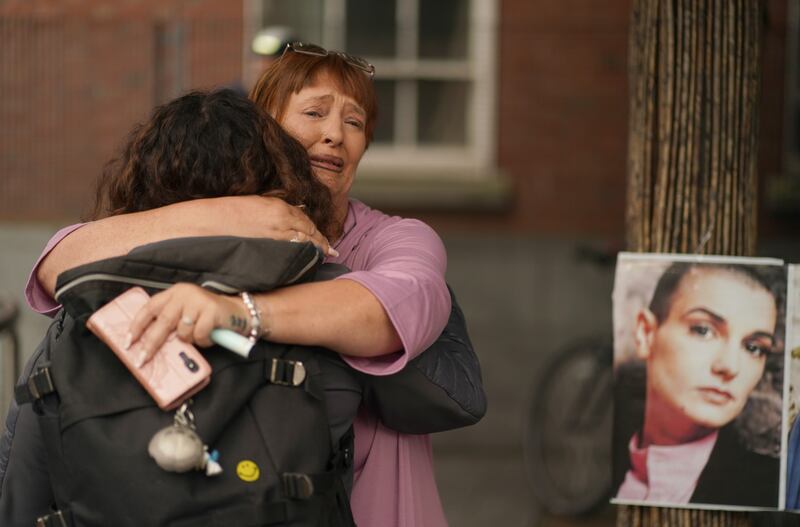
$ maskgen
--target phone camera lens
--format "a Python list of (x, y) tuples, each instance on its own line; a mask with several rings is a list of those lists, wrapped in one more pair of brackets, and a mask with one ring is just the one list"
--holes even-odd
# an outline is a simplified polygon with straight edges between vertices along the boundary
[(199, 368), (196, 362), (185, 353), (182, 351), (178, 354), (183, 361), (188, 370), (192, 372), (198, 372)]

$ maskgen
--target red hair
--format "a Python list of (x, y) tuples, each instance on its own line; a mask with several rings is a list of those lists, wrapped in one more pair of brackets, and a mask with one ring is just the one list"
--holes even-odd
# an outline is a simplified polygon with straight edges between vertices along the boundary
[(366, 112), (365, 132), (367, 145), (372, 141), (377, 114), (377, 100), (372, 78), (364, 72), (349, 64), (341, 57), (333, 53), (323, 56), (300, 53), (287, 50), (282, 56), (268, 67), (260, 77), (250, 93), (250, 98), (261, 108), (265, 110), (281, 123), (291, 95), (314, 83), (315, 79), (322, 73), (328, 74), (337, 84), (339, 89), (358, 103)]

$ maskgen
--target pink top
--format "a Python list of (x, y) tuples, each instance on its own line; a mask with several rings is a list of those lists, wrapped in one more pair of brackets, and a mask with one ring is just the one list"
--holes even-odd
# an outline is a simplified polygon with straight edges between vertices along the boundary
[(26, 299), (30, 307), (36, 312), (53, 317), (60, 307), (60, 306), (45, 290), (36, 277), (41, 260), (66, 236), (85, 224), (77, 224), (63, 228), (53, 235), (45, 247), (42, 253), (36, 262), (28, 278), (25, 290)]
[(689, 502), (697, 484), (698, 479), (709, 458), (718, 437), (717, 431), (691, 443), (666, 446), (652, 445), (639, 449), (638, 433), (632, 437), (629, 446), (631, 468), (627, 473), (616, 497), (620, 499), (663, 503), (684, 504)]
[[(402, 351), (373, 359), (344, 357), (353, 368), (374, 375), (387, 375), (402, 369), (406, 363), (434, 342), (446, 324), (451, 309), (449, 293), (445, 284), (446, 254), (441, 240), (432, 229), (420, 221), (389, 216), (351, 199), (343, 236), (335, 246), (341, 256), (327, 260), (345, 265), (354, 271), (337, 278), (355, 280), (368, 288), (381, 302), (399, 334), (404, 347)], [(407, 435), (389, 429), (362, 409), (354, 423), (355, 437), (354, 483), (351, 504), (356, 523), (362, 527), (412, 527), (416, 526), (437, 527), (447, 525), (439, 498), (434, 475), (430, 438), (426, 435)], [(48, 243), (30, 275), (26, 289), (28, 304), (37, 312), (53, 315), (59, 306), (46, 292), (35, 278), (39, 262), (61, 240), (82, 225), (73, 225), (57, 232)]]

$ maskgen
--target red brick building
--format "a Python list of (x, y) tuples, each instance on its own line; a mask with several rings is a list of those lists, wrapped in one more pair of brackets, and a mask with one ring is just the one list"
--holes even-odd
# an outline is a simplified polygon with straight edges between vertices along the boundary
[[(457, 167), (419, 170), (397, 168), (393, 177), (379, 177), (392, 156), (375, 168), (367, 163), (359, 190), (389, 208), (411, 208), (441, 229), (473, 229), (622, 239), (627, 136), (627, 54), (630, 1), (597, 3), (587, 0), (500, 0), (485, 2), (445, 1), (459, 18), (446, 27), (455, 35), (463, 27), (479, 36), (464, 45), (456, 35), (447, 45), (471, 48), (461, 74), (456, 64), (442, 86), (461, 84), (467, 88), (424, 92), (423, 85), (433, 74), (420, 70), (417, 107), (422, 120), (425, 100), (445, 102), (449, 93), (472, 98), (487, 74), (491, 77), (479, 100), (466, 109), (483, 114), (477, 121), (455, 114), (442, 116), (482, 136), (479, 169), (458, 181)], [(236, 84), (241, 77), (246, 39), (257, 26), (269, 24), (274, 2), (210, 0), (67, 1), (5, 0), (0, 6), (0, 220), (72, 221), (90, 204), (92, 183), (134, 122), (144, 119), (153, 106), (187, 89)], [(760, 170), (763, 181), (782, 171), (782, 143), (786, 2), (769, 0), (764, 35)], [(416, 74), (402, 73), (402, 64), (378, 59), (390, 77), (376, 76), (380, 93), (401, 99), (401, 83)], [(765, 213), (762, 224), (769, 232), (787, 231), (787, 222)], [(337, 16), (328, 0), (301, 2), (324, 10), (310, 17)], [(366, 45), (373, 41), (350, 32), (339, 44)], [(412, 200), (393, 198), (400, 180), (411, 191)], [(338, 42), (327, 21), (320, 22), (323, 40)], [(349, 10), (340, 24), (364, 25)], [(420, 24), (420, 55), (424, 54), (425, 26)], [(351, 5), (365, 9), (371, 4), (353, 0)], [(413, 3), (424, 18), (426, 4)], [(382, 188), (390, 188), (390, 199), (383, 200)], [(283, 18), (297, 18), (297, 13), (282, 13)], [(376, 14), (370, 26), (382, 23)]]
[[(189, 89), (240, 83), (247, 56), (245, 44), (258, 26), (291, 25), (301, 38), (365, 55), (377, 66), (376, 84), (382, 103), (377, 142), (369, 147), (354, 191), (381, 208), (423, 217), (442, 233), (449, 255), (448, 280), (457, 292), (481, 360), (491, 411), (478, 426), (436, 436), (437, 473), (448, 518), (453, 525), (519, 525), (536, 523), (525, 472), (523, 430), (536, 386), (548, 361), (577, 339), (610, 333), (612, 268), (590, 265), (575, 258), (575, 246), (584, 241), (623, 239), (628, 113), (628, 30), (631, 0), (51, 0), (0, 0), (0, 257), (0, 289), (16, 292), (18, 305), (30, 266), (56, 225), (71, 223), (90, 206), (94, 181), (134, 123), (146, 118), (153, 106)], [(784, 128), (799, 122), (785, 106), (787, 79), (800, 51), (787, 20), (798, 18), (786, 9), (794, 0), (765, 0), (759, 169), (762, 187), (791, 171)], [(760, 241), (782, 237), (793, 245), (798, 216), (776, 215), (767, 201), (761, 208)], [(31, 353), (48, 323), (23, 309), (20, 325), (24, 353)], [(4, 384), (9, 398), (14, 378)]]

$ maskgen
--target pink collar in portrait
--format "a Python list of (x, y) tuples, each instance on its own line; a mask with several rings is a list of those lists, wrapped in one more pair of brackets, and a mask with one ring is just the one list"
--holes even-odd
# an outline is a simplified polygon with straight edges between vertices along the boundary
[(617, 495), (617, 499), (665, 503), (688, 503), (695, 489), (699, 477), (709, 458), (718, 436), (716, 431), (700, 439), (689, 443), (666, 446), (652, 445), (642, 448), (636, 447), (639, 443), (638, 433), (632, 437), (629, 444), (631, 467), (627, 473)]

